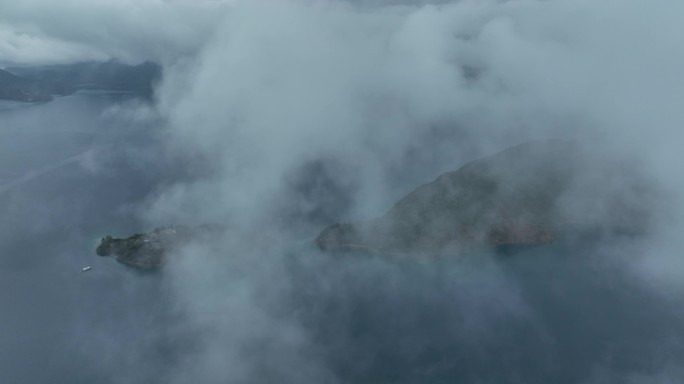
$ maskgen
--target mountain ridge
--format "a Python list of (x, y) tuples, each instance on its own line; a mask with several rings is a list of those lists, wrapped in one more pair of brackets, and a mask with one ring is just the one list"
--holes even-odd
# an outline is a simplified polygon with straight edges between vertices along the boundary
[(104, 62), (82, 62), (78, 63), (28, 67), (10, 67), (0, 70), (0, 99), (4, 99), (27, 102), (50, 101), (54, 95), (68, 95), (77, 91), (90, 90), (100, 90), (129, 92), (134, 93), (147, 97), (151, 97), (154, 87), (161, 78), (161, 66), (148, 62), (136, 65), (127, 65), (114, 60)]
[[(601, 157), (576, 142), (561, 140), (548, 140), (520, 144), (493, 155), (466, 163), (457, 170), (442, 174), (433, 181), (418, 187), (394, 204), (385, 215), (367, 221), (334, 224), (321, 232), (313, 242), (322, 249), (362, 248), (389, 253), (461, 253), (474, 248), (548, 244), (573, 227), (581, 227), (590, 232), (638, 233), (645, 230), (645, 212), (639, 211), (623, 214), (644, 202), (630, 200), (628, 191), (617, 191), (615, 186), (624, 184), (623, 175), (642, 188), (646, 181), (639, 175), (624, 174), (619, 164), (596, 164)], [(599, 201), (603, 201), (606, 209), (605, 213), (587, 212), (583, 218), (581, 211), (588, 211)]]

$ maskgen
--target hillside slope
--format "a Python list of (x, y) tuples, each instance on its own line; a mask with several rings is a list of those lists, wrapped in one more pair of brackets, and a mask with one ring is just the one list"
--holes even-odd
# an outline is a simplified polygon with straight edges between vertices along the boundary
[(0, 99), (4, 99), (28, 102), (50, 101), (52, 98), (52, 88), (41, 81), (29, 79), (17, 76), (7, 71), (0, 69)]
[(632, 234), (644, 231), (648, 222), (646, 200), (652, 192), (647, 182), (625, 163), (605, 163), (600, 156), (571, 141), (551, 140), (526, 143), (509, 149), (489, 157), (468, 163), (456, 171), (445, 173), (432, 182), (419, 187), (395, 204), (386, 215), (369, 221), (350, 223), (339, 223), (324, 229), (314, 242), (322, 249), (361, 249), (405, 253), (457, 252), (474, 248), (544, 244), (555, 241), (559, 236), (579, 230), (596, 235), (609, 233)]

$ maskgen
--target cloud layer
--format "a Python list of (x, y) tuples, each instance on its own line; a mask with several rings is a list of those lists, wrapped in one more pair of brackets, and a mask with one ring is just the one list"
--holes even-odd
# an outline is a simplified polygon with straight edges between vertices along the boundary
[[(684, 88), (684, 51), (681, 47), (683, 4), (677, 1), (604, 0), (408, 2), (264, 1), (209, 2), (171, 1), (69, 1), (58, 4), (33, 0), (0, 5), (1, 62), (27, 64), (114, 57), (132, 61), (154, 60), (164, 64), (165, 79), (156, 92), (156, 108), (165, 126), (166, 140), (150, 146), (150, 152), (185, 161), (184, 176), (158, 186), (143, 202), (140, 216), (150, 225), (232, 223), (234, 231), (220, 241), (191, 245), (178, 251), (159, 283), (159, 293), (169, 300), (170, 319), (156, 328), (168, 349), (154, 355), (155, 341), (146, 344), (153, 370), (131, 357), (123, 382), (143, 382), (153, 377), (162, 382), (427, 382), (538, 383), (681, 382), (682, 374), (681, 276), (682, 182), (680, 178)], [(487, 253), (471, 259), (433, 262), (322, 255), (301, 244), (330, 222), (363, 219), (384, 213), (397, 199), (415, 187), (468, 161), (524, 141), (549, 137), (577, 139), (597, 148), (599, 161), (576, 160), (588, 170), (627, 156), (653, 177), (666, 198), (653, 210), (660, 218), (656, 237), (616, 241), (591, 249), (552, 246), (502, 261)], [(621, 191), (621, 183), (596, 181), (597, 192)], [(128, 347), (102, 336), (114, 355)]]
[(0, 64), (27, 65), (63, 63), (87, 60), (101, 60), (111, 58), (133, 62), (150, 61), (163, 62), (177, 59), (194, 52), (200, 47), (225, 12), (226, 2), (222, 1), (100, 0), (93, 1), (71, 0), (57, 3), (41, 0), (30, 0), (19, 2), (3, 2), (0, 6), (0, 33), (3, 42), (0, 46)]
[[(350, 214), (357, 217), (380, 213), (410, 188), (468, 160), (525, 140), (549, 137), (579, 138), (606, 146), (606, 152), (630, 152), (653, 163), (653, 172), (663, 173), (663, 182), (681, 160), (674, 139), (684, 118), (676, 103), (684, 93), (679, 74), (684, 55), (677, 47), (677, 3), (653, 5), (640, 1), (592, 3), (559, 1), (473, 2), (364, 8), (341, 2), (243, 2), (234, 5), (196, 58), (167, 68), (167, 80), (159, 91), (161, 113), (168, 116), (180, 146), (205, 157), (217, 173), (216, 179), (167, 191), (161, 199), (163, 206), (186, 207), (194, 215), (223, 220), (221, 216), (254, 217), (254, 203), (269, 216), (282, 195), (288, 200), (291, 175), (314, 162), (336, 163), (337, 178), (358, 196)], [(218, 203), (213, 207), (192, 206), (208, 199)]]
[[(281, 268), (275, 251), (238, 237), (212, 249), (190, 248), (181, 253), (175, 281), (194, 325), (210, 334), (200, 349), (201, 368), (192, 375), (237, 381), (275, 372), (292, 381), (376, 381), (465, 380), (491, 382), (543, 382), (550, 377), (559, 382), (672, 381), (681, 374), (670, 365), (681, 358), (677, 310), (670, 306), (681, 295), (679, 243), (667, 234), (681, 229), (681, 182), (673, 177), (683, 162), (678, 146), (684, 116), (677, 106), (684, 93), (681, 72), (684, 56), (677, 43), (681, 28), (677, 3), (561, 1), (457, 2), (446, 4), (363, 7), (346, 2), (240, 2), (231, 9), (197, 57), (167, 69), (167, 79), (159, 91), (160, 111), (168, 118), (176, 150), (206, 162), (209, 175), (191, 183), (183, 182), (163, 190), (153, 199), (147, 219), (155, 223), (184, 221), (233, 222), (277, 245), (277, 238), (311, 238), (322, 223), (308, 214), (323, 205), (338, 205), (333, 220), (357, 220), (380, 214), (408, 190), (466, 161), (530, 139), (561, 137), (591, 143), (599, 152), (598, 161), (576, 160), (588, 170), (627, 156), (642, 166), (671, 197), (663, 203), (668, 208), (650, 207), (661, 219), (658, 236), (639, 242), (617, 242), (598, 250), (554, 248), (501, 270), (459, 264), (426, 266), (424, 281), (417, 277), (422, 266), (398, 267), (395, 262), (351, 261), (344, 265), (323, 261), (301, 265), (303, 276)], [(641, 336), (638, 330), (654, 321), (635, 308), (655, 302), (660, 321)], [(622, 190), (621, 181), (596, 182), (597, 194)], [(244, 356), (263, 336), (270, 343), (255, 360)], [(323, 169), (304, 184), (291, 181), (311, 169)], [(641, 360), (639, 353), (625, 352), (644, 348), (658, 358)], [(219, 356), (238, 372), (211, 363)], [(196, 261), (204, 257), (213, 258), (210, 268)], [(209, 274), (207, 285), (196, 283)], [(553, 254), (555, 262), (542, 262)], [(484, 369), (490, 363), (499, 370)]]

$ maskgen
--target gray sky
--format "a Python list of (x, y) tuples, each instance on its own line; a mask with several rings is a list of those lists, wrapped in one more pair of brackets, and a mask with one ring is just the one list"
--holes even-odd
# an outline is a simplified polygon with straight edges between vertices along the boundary
[(100, 60), (114, 57), (122, 60), (136, 62), (148, 60), (155, 61), (172, 60), (194, 52), (212, 32), (214, 27), (226, 10), (225, 1), (169, 1), (147, 0), (140, 1), (120, 0), (71, 0), (58, 3), (44, 0), (29, 0), (20, 2), (1, 2), (0, 7), (0, 61), (7, 64), (36, 64), (65, 63), (82, 60)]

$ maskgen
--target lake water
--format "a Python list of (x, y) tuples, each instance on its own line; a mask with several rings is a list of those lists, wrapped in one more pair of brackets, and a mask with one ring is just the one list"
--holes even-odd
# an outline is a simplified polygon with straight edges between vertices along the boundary
[[(150, 344), (142, 342), (155, 319), (164, 313), (160, 306), (165, 296), (159, 292), (158, 276), (133, 273), (109, 259), (96, 256), (94, 250), (100, 236), (106, 233), (125, 233), (142, 228), (135, 215), (135, 205), (153, 189), (164, 173), (155, 163), (155, 125), (134, 121), (117, 113), (119, 107), (135, 102), (129, 95), (102, 94), (80, 94), (59, 98), (50, 103), (27, 105), (11, 102), (0, 102), (0, 301), (2, 308), (0, 325), (0, 383), (73, 383), (116, 382), (117, 367), (131, 366), (125, 360), (128, 349), (144, 350)], [(79, 273), (84, 266), (94, 267), (88, 273)]]
[[(139, 273), (93, 253), (102, 234), (124, 235), (148, 229), (136, 214), (157, 186), (179, 177), (179, 167), (163, 154), (162, 127), (154, 118), (137, 118), (125, 107), (144, 103), (124, 94), (75, 94), (43, 104), (0, 103), (0, 383), (227, 383), (231, 382), (326, 383), (618, 383), (674, 383), (684, 376), (680, 368), (684, 357), (684, 319), (679, 300), (650, 290), (631, 276), (618, 254), (629, 248), (572, 249), (559, 244), (504, 256), (482, 255), (461, 260), (396, 260), (360, 255), (328, 255), (297, 249), (286, 254), (242, 259), (228, 248), (220, 248), (221, 256), (182, 262), (160, 273)], [(94, 268), (85, 274), (79, 271), (85, 265)]]

